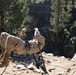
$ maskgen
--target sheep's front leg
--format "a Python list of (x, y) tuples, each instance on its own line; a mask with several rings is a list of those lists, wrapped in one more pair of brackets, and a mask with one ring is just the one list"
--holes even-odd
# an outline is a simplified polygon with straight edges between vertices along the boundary
[(0, 67), (3, 67), (8, 66), (9, 62), (9, 58), (10, 54), (6, 52), (4, 56), (4, 58), (0, 65)]
[(0, 67), (3, 67), (8, 66), (9, 62), (10, 53), (11, 53), (13, 46), (12, 41), (11, 43), (11, 39), (8, 39), (6, 42), (5, 46), (5, 50), (2, 61), (0, 65)]

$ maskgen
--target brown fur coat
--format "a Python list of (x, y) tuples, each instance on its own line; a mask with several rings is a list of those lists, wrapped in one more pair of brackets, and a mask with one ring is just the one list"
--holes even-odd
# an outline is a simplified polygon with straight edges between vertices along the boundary
[(40, 52), (45, 45), (45, 39), (42, 35), (38, 34), (36, 35), (35, 33), (34, 39), (28, 41), (28, 42), (30, 46), (29, 50), (26, 46), (26, 41), (24, 41), (20, 38), (9, 34), (7, 32), (3, 32), (1, 33), (0, 42), (1, 48), (5, 49), (4, 50), (3, 52), (5, 53), (3, 53), (4, 55), (2, 62), (2, 65), (1, 63), (0, 67), (3, 67), (3, 64), (5, 66), (8, 64), (4, 64), (9, 62), (9, 57), (11, 52), (13, 51), (18, 54), (26, 54), (24, 53), (33, 54)]

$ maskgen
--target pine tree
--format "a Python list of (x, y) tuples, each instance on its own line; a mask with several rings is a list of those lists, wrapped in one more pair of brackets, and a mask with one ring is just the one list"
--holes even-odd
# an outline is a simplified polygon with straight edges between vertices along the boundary
[[(4, 0), (4, 1), (3, 0), (0, 0), (0, 2), (1, 4), (0, 4), (0, 25), (3, 27), (3, 25), (7, 27), (10, 27), (8, 28), (7, 29), (5, 28), (5, 29), (2, 29), (10, 33), (12, 33), (13, 29), (16, 28), (16, 30), (19, 30), (22, 26), (21, 25), (25, 17), (26, 17), (27, 14), (27, 10), (28, 8), (27, 8), (27, 0)], [(11, 28), (9, 29), (9, 28)], [(1, 31), (2, 31), (2, 30)]]
[(51, 6), (52, 4), (51, 8), (52, 12), (51, 13), (52, 17), (51, 18), (51, 24), (55, 26), (57, 31), (58, 31), (59, 26), (63, 26), (64, 24), (68, 22), (71, 16), (71, 12), (70, 14), (71, 8), (71, 0), (51, 0)]

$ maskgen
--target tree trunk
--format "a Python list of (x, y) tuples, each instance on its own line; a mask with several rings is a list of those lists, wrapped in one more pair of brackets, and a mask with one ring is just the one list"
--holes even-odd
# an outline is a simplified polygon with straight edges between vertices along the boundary
[(74, 0), (72, 0), (72, 5), (74, 5)]
[(0, 9), (0, 31), (4, 31), (4, 27), (3, 29), (4, 25), (4, 13), (3, 9)]

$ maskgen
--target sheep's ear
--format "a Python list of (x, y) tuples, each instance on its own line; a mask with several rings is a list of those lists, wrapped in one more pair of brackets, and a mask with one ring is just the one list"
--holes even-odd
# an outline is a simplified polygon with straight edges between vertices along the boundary
[(35, 28), (35, 31), (38, 31), (38, 28)]
[(38, 29), (39, 28), (35, 28), (35, 31), (34, 36), (39, 35), (40, 35), (40, 33)]

